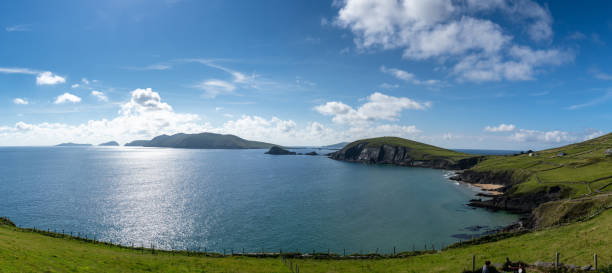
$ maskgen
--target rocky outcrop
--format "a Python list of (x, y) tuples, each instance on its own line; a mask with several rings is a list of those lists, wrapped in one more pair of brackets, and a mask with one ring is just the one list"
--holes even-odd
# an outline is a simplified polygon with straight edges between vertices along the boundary
[(565, 194), (560, 187), (551, 187), (546, 190), (536, 192), (521, 194), (514, 194), (511, 189), (513, 185), (520, 183), (528, 178), (512, 171), (488, 171), (482, 172), (471, 170), (457, 171), (455, 176), (449, 179), (474, 184), (489, 184), (504, 185), (504, 188), (498, 189), (505, 194), (498, 196), (494, 196), (489, 199), (476, 199), (470, 200), (469, 206), (485, 208), (496, 210), (504, 210), (519, 213), (530, 213), (541, 204), (551, 201), (559, 200)]
[(546, 191), (542, 191), (523, 194), (505, 194), (500, 196), (496, 196), (489, 200), (475, 199), (469, 201), (469, 206), (485, 208), (496, 210), (503, 210), (518, 213), (530, 213), (539, 206), (544, 203), (561, 199), (564, 194), (560, 187), (551, 187)]
[(433, 157), (425, 159), (416, 159), (412, 157), (413, 151), (408, 147), (387, 145), (373, 146), (368, 146), (368, 143), (360, 143), (330, 154), (330, 158), (338, 160), (353, 162), (360, 162), (376, 164), (390, 164), (404, 166), (424, 167), (429, 168), (458, 170), (470, 168), (478, 163), (484, 157), (478, 156), (461, 159), (457, 161), (442, 157)]
[(270, 151), (265, 152), (265, 154), (278, 155), (296, 155), (296, 153), (294, 152), (289, 151), (278, 146), (273, 146), (268, 150)]
[(449, 179), (453, 180), (460, 181), (468, 183), (477, 184), (492, 184), (508, 186), (520, 182), (516, 180), (522, 178), (514, 178), (514, 172), (510, 171), (490, 172), (492, 171), (480, 172), (472, 170), (464, 170), (456, 172), (454, 176)]

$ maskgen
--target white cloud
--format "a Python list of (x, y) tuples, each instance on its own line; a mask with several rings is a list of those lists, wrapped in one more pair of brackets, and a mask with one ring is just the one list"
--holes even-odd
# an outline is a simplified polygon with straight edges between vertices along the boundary
[(13, 101), (14, 104), (22, 105), (26, 105), (30, 103), (25, 99), (19, 98), (15, 98)]
[(510, 136), (511, 140), (522, 142), (533, 142), (556, 143), (565, 143), (575, 141), (579, 139), (578, 137), (572, 135), (568, 132), (556, 130), (552, 131), (545, 131), (531, 130), (521, 129)]
[[(545, 66), (557, 66), (573, 60), (573, 54), (557, 49), (546, 49), (538, 50), (516, 44), (508, 30), (491, 20), (493, 18), (510, 25), (508, 28), (523, 28), (531, 40), (536, 42), (549, 41), (552, 37), (552, 17), (547, 9), (530, 0), (498, 0), (494, 1), (480, 0), (454, 1), (450, 0), (346, 0), (338, 3), (340, 8), (335, 23), (339, 27), (351, 30), (355, 37), (355, 42), (358, 48), (403, 49), (403, 57), (412, 60), (421, 60), (432, 59), (454, 66), (454, 74), (461, 80), (477, 81), (522, 80), (532, 79), (538, 68)], [(405, 80), (413, 81), (414, 75)]]
[(160, 111), (171, 112), (173, 111), (172, 107), (168, 104), (161, 101), (161, 97), (158, 92), (154, 92), (150, 87), (145, 89), (136, 89), (131, 92), (131, 97), (130, 101), (122, 105), (121, 108), (120, 113), (127, 116)]
[(77, 88), (81, 85), (77, 83), (73, 84), (71, 86), (72, 89)]
[(208, 98), (214, 98), (218, 95), (232, 93), (236, 88), (235, 84), (221, 80), (215, 79), (211, 79), (203, 82), (195, 86), (205, 91), (204, 96)]
[(596, 138), (601, 136), (604, 135), (604, 132), (600, 130), (588, 130), (587, 129), (586, 134), (583, 138), (584, 141)]
[(72, 103), (77, 103), (81, 102), (81, 98), (77, 96), (66, 92), (66, 93), (63, 94), (57, 97), (56, 98), (54, 102), (55, 104)]
[(484, 129), (485, 131), (490, 132), (507, 132), (514, 131), (515, 129), (515, 125), (511, 124), (501, 124), (497, 126), (486, 126)]
[(87, 78), (83, 77), (81, 80), (81, 82), (87, 85), (91, 84), (90, 83), (90, 82)]
[(411, 110), (425, 110), (431, 107), (431, 102), (418, 102), (405, 97), (395, 97), (376, 92), (367, 97), (367, 103), (362, 105), (356, 110), (349, 106), (341, 102), (332, 101), (315, 107), (316, 111), (324, 115), (333, 116), (332, 121), (341, 124), (362, 124), (378, 120), (383, 120), (392, 121), (396, 120), (401, 112), (406, 109)]
[(48, 71), (44, 71), (37, 75), (36, 82), (39, 85), (53, 85), (63, 83), (65, 82), (65, 78), (54, 74), (53, 73)]
[(93, 90), (91, 93), (91, 95), (95, 97), (100, 101), (104, 101), (104, 102), (108, 101), (108, 97), (102, 92), (101, 91)]

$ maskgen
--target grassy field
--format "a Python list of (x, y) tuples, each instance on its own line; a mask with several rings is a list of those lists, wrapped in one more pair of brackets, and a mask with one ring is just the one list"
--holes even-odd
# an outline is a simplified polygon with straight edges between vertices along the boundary
[[(520, 183), (516, 184), (511, 192), (517, 194), (541, 191), (557, 185), (565, 190), (567, 197), (574, 198), (587, 195), (593, 195), (612, 191), (612, 156), (606, 154), (606, 150), (612, 148), (612, 134), (608, 134), (598, 138), (579, 143), (533, 153), (532, 157), (528, 154), (513, 156), (491, 156), (471, 169), (483, 172), (490, 171), (494, 172), (507, 171), (513, 172), (515, 180)], [(558, 153), (567, 154), (559, 157)]]
[[(458, 272), (471, 267), (472, 255), (476, 255), (478, 266), (487, 259), (495, 263), (501, 263), (508, 257), (513, 260), (520, 260), (532, 263), (536, 261), (552, 261), (556, 251), (561, 252), (561, 262), (582, 265), (591, 264), (594, 252), (598, 254), (600, 265), (612, 265), (612, 210), (607, 210), (591, 220), (530, 233), (490, 243), (450, 249), (437, 253), (404, 258), (368, 260), (327, 260), (297, 259), (292, 261), (300, 267), (301, 272)], [(221, 258), (190, 256), (184, 254), (158, 253), (154, 255), (147, 251), (143, 253), (138, 250), (89, 243), (67, 238), (55, 238), (4, 225), (0, 227), (0, 272), (291, 272), (280, 258), (266, 258), (232, 257)]]
[(384, 145), (403, 147), (406, 147), (410, 149), (410, 154), (413, 159), (420, 160), (427, 160), (437, 158), (447, 158), (455, 161), (466, 158), (474, 157), (474, 155), (467, 154), (446, 149), (398, 137), (377, 137), (379, 138), (363, 139), (347, 144), (343, 149), (347, 149), (356, 145), (363, 143), (367, 143), (366, 147), (378, 147)]

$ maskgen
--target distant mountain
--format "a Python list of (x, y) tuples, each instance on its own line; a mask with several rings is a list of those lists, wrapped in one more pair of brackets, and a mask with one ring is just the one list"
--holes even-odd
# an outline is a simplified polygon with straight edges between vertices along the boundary
[(142, 140), (130, 142), (126, 146), (162, 147), (179, 148), (206, 149), (266, 149), (275, 145), (273, 144), (255, 141), (249, 141), (233, 135), (226, 135), (211, 133), (188, 134), (181, 133), (173, 135), (161, 135), (156, 137), (149, 141), (142, 141)]
[(134, 141), (124, 144), (124, 146), (143, 146), (148, 143), (149, 143), (149, 140), (134, 140)]
[(92, 144), (80, 144), (74, 143), (68, 142), (70, 143), (62, 143), (55, 146), (62, 147), (77, 147), (92, 146)]
[(345, 147), (345, 146), (349, 144), (349, 142), (340, 142), (342, 143), (331, 144), (333, 145), (322, 146), (319, 148), (328, 149), (341, 149)]
[(120, 146), (119, 143), (118, 143), (115, 141), (109, 141), (111, 142), (102, 143), (97, 146)]

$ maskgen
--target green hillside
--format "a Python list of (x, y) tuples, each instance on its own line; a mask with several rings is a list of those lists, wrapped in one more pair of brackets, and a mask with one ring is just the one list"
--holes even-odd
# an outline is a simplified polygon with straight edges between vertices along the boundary
[(564, 197), (577, 197), (587, 195), (592, 195), (604, 192), (612, 191), (612, 155), (605, 154), (607, 150), (612, 148), (612, 133), (598, 138), (557, 148), (540, 151), (530, 154), (525, 154), (514, 156), (491, 156), (471, 169), (480, 172), (502, 172), (507, 171), (512, 172), (516, 183), (511, 190), (511, 194), (520, 194), (544, 191), (556, 186), (561, 187), (564, 193)]

